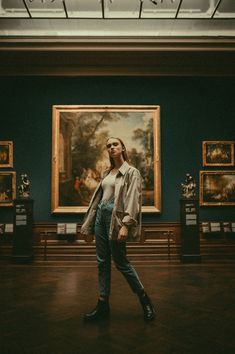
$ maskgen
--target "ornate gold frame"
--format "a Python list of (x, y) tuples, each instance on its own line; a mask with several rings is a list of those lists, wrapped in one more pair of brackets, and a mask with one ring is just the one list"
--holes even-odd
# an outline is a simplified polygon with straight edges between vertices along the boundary
[[(202, 150), (203, 166), (234, 166), (234, 141), (203, 141), (202, 144)], [(230, 148), (230, 154), (231, 158), (229, 162), (208, 162), (207, 157), (207, 149), (208, 145), (228, 145)]]
[(6, 163), (1, 163), (1, 158), (0, 161), (0, 168), (12, 168), (13, 166), (13, 142), (11, 141), (0, 141), (0, 146), (6, 146), (8, 149), (8, 161), (10, 162)]
[[(229, 199), (229, 192), (231, 189), (233, 183), (229, 180), (224, 178), (227, 176), (231, 176), (235, 185), (235, 170), (215, 170), (211, 171), (200, 171), (200, 206), (235, 206), (235, 201)], [(209, 177), (207, 181), (205, 181), (205, 177)], [(211, 189), (209, 191), (209, 187), (207, 187), (211, 185)], [(223, 176), (224, 180), (222, 181)], [(213, 177), (215, 177), (214, 179), (213, 181)]]
[[(12, 199), (9, 199), (5, 201), (0, 201), (0, 206), (13, 206), (13, 201), (16, 197), (16, 172), (12, 171), (0, 171), (0, 177), (3, 176), (11, 176), (11, 187)], [(4, 191), (2, 191), (0, 192), (4, 193)], [(6, 190), (5, 192), (7, 192)]]
[[(110, 112), (114, 113), (116, 112), (133, 113), (135, 112), (150, 113), (153, 121), (153, 131), (152, 133), (154, 149), (153, 156), (153, 169), (154, 181), (153, 198), (154, 202), (153, 205), (143, 205), (143, 212), (154, 212), (158, 213), (161, 212), (161, 169), (160, 146), (160, 106), (141, 106), (107, 105), (109, 106), (99, 105), (54, 105), (52, 108), (52, 160), (51, 199), (51, 213), (83, 213), (87, 211), (87, 206), (81, 205), (72, 206), (66, 205), (60, 205), (59, 201), (60, 197), (60, 192), (59, 188), (61, 162), (60, 159), (61, 154), (60, 145), (61, 147), (60, 139), (61, 119), (61, 114), (65, 113), (76, 114), (85, 113), (90, 114), (100, 112)], [(71, 168), (71, 163), (68, 163), (66, 169)], [(117, 131), (117, 136), (121, 136), (120, 135)]]

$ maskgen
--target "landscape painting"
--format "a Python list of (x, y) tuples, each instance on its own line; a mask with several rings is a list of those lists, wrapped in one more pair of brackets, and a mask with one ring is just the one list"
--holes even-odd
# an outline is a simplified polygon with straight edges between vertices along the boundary
[(219, 170), (215, 171), (200, 171), (200, 205), (205, 206), (230, 206), (235, 205), (235, 171), (230, 171)]
[(109, 160), (106, 148), (106, 142), (109, 137), (117, 137), (123, 140), (127, 149), (129, 163), (138, 168), (142, 176), (143, 212), (160, 212), (161, 206), (160, 139), (160, 106), (53, 106), (52, 174), (52, 212), (66, 212), (71, 213), (86, 212), (90, 199), (100, 180), (104, 170), (109, 167)]

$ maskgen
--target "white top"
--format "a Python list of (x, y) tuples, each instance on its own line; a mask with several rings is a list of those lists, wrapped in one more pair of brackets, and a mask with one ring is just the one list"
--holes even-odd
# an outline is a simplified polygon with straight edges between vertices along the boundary
[(103, 193), (102, 200), (111, 200), (114, 198), (115, 186), (115, 182), (116, 174), (113, 174), (109, 173), (103, 180), (101, 185), (103, 190)]

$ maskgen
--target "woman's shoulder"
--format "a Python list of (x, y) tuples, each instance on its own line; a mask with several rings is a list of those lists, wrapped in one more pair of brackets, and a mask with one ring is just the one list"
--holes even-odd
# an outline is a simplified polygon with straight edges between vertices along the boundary
[(140, 171), (134, 166), (129, 164), (129, 166), (128, 173), (132, 175), (136, 175), (140, 176)]

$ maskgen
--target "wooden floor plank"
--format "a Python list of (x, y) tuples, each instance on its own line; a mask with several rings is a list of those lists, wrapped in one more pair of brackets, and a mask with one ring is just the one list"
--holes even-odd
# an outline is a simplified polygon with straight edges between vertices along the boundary
[(0, 301), (1, 305), (0, 324), (0, 333), (1, 337), (0, 354), (50, 354), (104, 354), (108, 353), (117, 354), (129, 353), (138, 354), (189, 354), (193, 353), (212, 354), (235, 354), (235, 303), (234, 299), (235, 287), (235, 264), (192, 264), (170, 264), (134, 265), (140, 276), (157, 309), (157, 319), (151, 323), (144, 323), (141, 309), (137, 298), (131, 291), (121, 274), (114, 267), (112, 271), (111, 320), (105, 324), (84, 324), (82, 317), (84, 313), (92, 309), (96, 303), (97, 295), (97, 271), (96, 266), (85, 267), (72, 265), (68, 266), (66, 264), (20, 265), (0, 264), (1, 275), (0, 280)]

